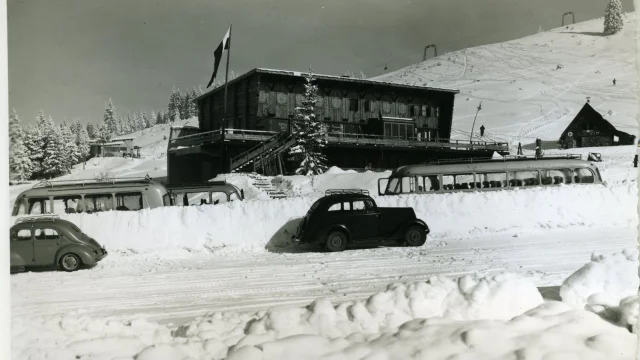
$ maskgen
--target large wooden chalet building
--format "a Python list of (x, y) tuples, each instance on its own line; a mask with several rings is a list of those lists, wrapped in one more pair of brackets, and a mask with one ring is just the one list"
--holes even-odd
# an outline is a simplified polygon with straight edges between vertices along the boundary
[[(314, 74), (318, 92), (315, 116), (326, 124), (328, 144), (324, 152), (331, 167), (364, 168), (370, 163), (374, 168), (393, 168), (407, 164), (424, 162), (431, 159), (489, 157), (496, 151), (504, 154), (508, 153), (507, 143), (495, 143), (450, 141), (454, 98), (458, 91), (454, 90), (396, 84), (356, 78)], [(226, 115), (223, 123), (225, 87), (217, 87), (196, 99), (199, 108), (198, 127), (184, 127), (171, 129), (168, 151), (168, 183), (179, 183), (209, 180), (221, 173), (254, 171), (269, 175), (293, 173), (296, 164), (290, 163), (287, 151), (294, 143), (290, 134), (296, 107), (302, 104), (306, 74), (300, 72), (262, 69), (255, 69), (228, 82)]]

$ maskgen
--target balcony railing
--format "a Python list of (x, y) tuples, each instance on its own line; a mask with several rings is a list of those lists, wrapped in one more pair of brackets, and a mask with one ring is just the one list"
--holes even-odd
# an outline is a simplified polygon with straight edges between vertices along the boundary
[(509, 151), (508, 143), (504, 142), (466, 141), (443, 139), (428, 139), (413, 137), (398, 137), (378, 135), (339, 133), (328, 133), (327, 137), (328, 143), (343, 143), (369, 145), (381, 145), (395, 147), (431, 147), (476, 150), (488, 150)]
[[(169, 147), (186, 146), (200, 145), (200, 144), (216, 142), (222, 139), (222, 130), (216, 130), (189, 135), (176, 138), (169, 141)], [(245, 141), (247, 140), (256, 141), (263, 141), (273, 136), (278, 133), (271, 131), (248, 130), (242, 129), (224, 129), (225, 139)]]
[[(444, 139), (429, 139), (413, 137), (373, 135), (354, 133), (341, 133), (333, 132), (326, 135), (327, 142), (336, 144), (345, 143), (359, 145), (367, 145), (397, 147), (424, 147), (478, 150), (509, 151), (509, 146), (507, 142), (468, 141)], [(225, 139), (231, 140), (248, 141), (267, 141), (271, 143), (275, 140), (274, 136), (278, 134), (277, 132), (239, 129), (225, 129)], [(221, 130), (216, 130), (185, 136), (170, 140), (170, 147), (199, 145), (205, 143), (219, 142), (222, 138), (222, 134)], [(255, 147), (257, 148), (262, 147), (263, 143)]]

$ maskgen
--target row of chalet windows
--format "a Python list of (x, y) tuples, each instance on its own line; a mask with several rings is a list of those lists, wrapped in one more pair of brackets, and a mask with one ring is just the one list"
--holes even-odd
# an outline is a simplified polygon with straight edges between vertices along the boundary
[[(361, 101), (357, 98), (348, 98), (348, 110), (352, 112), (377, 112), (378, 108), (383, 114), (387, 115), (392, 113), (393, 103), (387, 101), (365, 100)], [(439, 107), (430, 105), (422, 105), (397, 103), (397, 112), (399, 116), (410, 117), (439, 117)], [(269, 100), (269, 93), (265, 92), (260, 92), (259, 99), (259, 103), (265, 104), (271, 112), (275, 112), (276, 105), (286, 105), (289, 100), (289, 96), (284, 93), (278, 93), (275, 97), (275, 103)], [(326, 100), (332, 109), (341, 109), (343, 105), (343, 98), (328, 97), (328, 98), (320, 96), (316, 100), (316, 108), (324, 108)], [(304, 99), (303, 94), (296, 94), (295, 98), (296, 106), (301, 106)], [(379, 104), (379, 108), (375, 106)]]
[[(417, 116), (428, 117), (439, 117), (439, 108), (435, 106), (425, 105), (410, 105), (400, 104), (399, 109), (399, 113), (406, 116), (413, 117)], [(359, 112), (359, 99), (349, 98), (349, 110), (353, 112)], [(372, 111), (372, 100), (363, 100), (363, 111), (368, 112)], [(390, 103), (383, 102), (383, 106), (382, 113), (390, 113)], [(408, 108), (408, 115), (406, 109), (406, 108)]]

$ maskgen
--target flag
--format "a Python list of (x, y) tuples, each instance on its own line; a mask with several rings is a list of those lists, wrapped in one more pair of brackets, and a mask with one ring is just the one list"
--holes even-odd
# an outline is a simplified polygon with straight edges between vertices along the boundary
[(206, 87), (209, 88), (213, 82), (216, 76), (219, 65), (222, 57), (223, 51), (229, 49), (230, 41), (230, 27), (224, 36), (222, 42), (218, 46), (214, 52), (214, 68), (213, 73), (209, 82)]

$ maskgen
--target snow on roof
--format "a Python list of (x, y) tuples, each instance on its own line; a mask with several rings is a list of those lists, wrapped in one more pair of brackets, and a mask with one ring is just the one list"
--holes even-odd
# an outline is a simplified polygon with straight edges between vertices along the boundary
[(112, 141), (118, 141), (133, 140), (137, 138), (136, 136), (127, 135), (125, 136), (121, 136), (113, 138)]
[[(427, 90), (445, 92), (457, 94), (459, 90), (444, 88), (410, 85), (397, 82), (377, 80), (363, 79), (345, 76), (319, 74), (313, 73), (314, 77), (317, 79), (329, 80), (376, 85), (380, 85), (394, 87), (421, 90)], [(283, 70), (263, 68), (256, 68), (228, 82), (229, 84), (240, 80), (255, 73), (259, 73), (298, 77), (306, 76), (309, 73), (287, 70)], [(197, 100), (215, 92), (222, 90), (225, 86), (219, 86), (193, 99)]]

